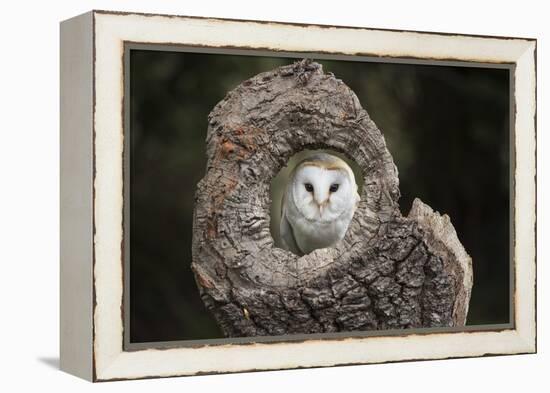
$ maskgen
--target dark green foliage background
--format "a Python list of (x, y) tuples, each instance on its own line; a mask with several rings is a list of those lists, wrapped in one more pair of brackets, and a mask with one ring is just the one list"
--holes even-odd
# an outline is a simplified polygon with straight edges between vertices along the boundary
[[(383, 133), (390, 151), (399, 170), (402, 213), (407, 214), (414, 198), (418, 197), (438, 211), (449, 215), (466, 250), (473, 257), (474, 281), (468, 324), (508, 323), (509, 319), (509, 178), (510, 162), (509, 129), (509, 71), (501, 69), (316, 60), (354, 90), (362, 104)], [(132, 50), (130, 61), (131, 206), (130, 271), (130, 326), (131, 342), (144, 342), (218, 338), (223, 336), (202, 303), (190, 269), (193, 210), (195, 187), (206, 171), (205, 142), (208, 113), (230, 90), (249, 77), (295, 60), (287, 58)]]

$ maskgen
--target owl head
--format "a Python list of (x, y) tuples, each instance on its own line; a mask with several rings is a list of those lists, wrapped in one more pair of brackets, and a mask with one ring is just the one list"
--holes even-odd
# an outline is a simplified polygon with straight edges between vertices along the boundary
[(296, 208), (297, 212), (309, 221), (324, 222), (330, 222), (338, 220), (341, 216), (354, 210), (359, 198), (353, 171), (345, 161), (336, 156), (325, 153), (317, 153), (300, 162), (291, 174), (287, 192), (287, 198), (292, 198), (292, 202)]

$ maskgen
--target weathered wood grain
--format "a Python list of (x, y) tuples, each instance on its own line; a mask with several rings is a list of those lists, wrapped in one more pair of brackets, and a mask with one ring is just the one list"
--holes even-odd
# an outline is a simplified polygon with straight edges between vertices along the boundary
[[(351, 89), (333, 75), (322, 72), (322, 65), (306, 60), (257, 75), (242, 83), (229, 93), (211, 112), (208, 119), (206, 175), (198, 185), (194, 218), (193, 257), (192, 267), (203, 300), (228, 337), (443, 326), (465, 325), (472, 284), (471, 260), (460, 243), (448, 217), (441, 216), (417, 199), (408, 217), (402, 216), (397, 202), (400, 195), (397, 169), (380, 132)], [(360, 203), (345, 238), (333, 248), (321, 249), (300, 257), (274, 246), (270, 230), (270, 182), (292, 155), (304, 149), (322, 149), (339, 151), (356, 162), (363, 172), (364, 182)]]

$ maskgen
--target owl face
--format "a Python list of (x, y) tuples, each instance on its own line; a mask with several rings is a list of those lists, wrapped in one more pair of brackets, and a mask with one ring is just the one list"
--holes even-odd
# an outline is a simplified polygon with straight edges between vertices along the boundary
[(353, 173), (349, 167), (344, 163), (345, 167), (342, 165), (321, 165), (317, 163), (305, 162), (297, 167), (292, 180), (291, 189), (291, 196), (296, 207), (299, 213), (309, 221), (313, 221), (326, 223), (334, 221), (354, 207), (356, 202), (357, 188)]

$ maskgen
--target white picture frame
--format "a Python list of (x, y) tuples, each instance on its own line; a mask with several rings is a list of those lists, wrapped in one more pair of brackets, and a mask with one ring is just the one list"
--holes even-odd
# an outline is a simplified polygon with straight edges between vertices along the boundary
[[(91, 381), (98, 381), (311, 367), (526, 353), (536, 352), (536, 57), (536, 39), (490, 37), (313, 25), (305, 25), (178, 16), (92, 11), (61, 23), (61, 349), (61, 369)], [(505, 64), (513, 66), (514, 141), (515, 165), (512, 178), (514, 203), (513, 242), (514, 320), (510, 327), (484, 331), (468, 330), (420, 334), (380, 335), (369, 337), (345, 337), (337, 340), (311, 339), (300, 342), (238, 343), (124, 350), (124, 258), (123, 251), (124, 179), (124, 63), (125, 43), (247, 49), (260, 48), (264, 50), (306, 53), (313, 52), (368, 56), (404, 61), (411, 58), (421, 62), (454, 61)]]

